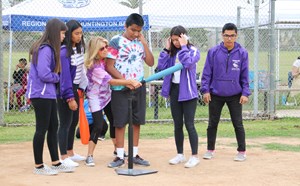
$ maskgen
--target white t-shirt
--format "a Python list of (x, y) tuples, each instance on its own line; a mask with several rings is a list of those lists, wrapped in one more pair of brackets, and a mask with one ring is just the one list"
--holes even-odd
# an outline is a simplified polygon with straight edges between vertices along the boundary
[[(178, 84), (180, 83), (180, 78), (181, 70), (179, 70), (173, 73), (172, 82)], [(180, 63), (178, 58), (178, 54), (177, 53), (176, 58), (175, 65), (179, 63)]]

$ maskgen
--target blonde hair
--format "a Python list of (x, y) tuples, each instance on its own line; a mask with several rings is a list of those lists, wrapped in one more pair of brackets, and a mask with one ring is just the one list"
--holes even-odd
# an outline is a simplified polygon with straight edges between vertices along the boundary
[(107, 44), (108, 46), (108, 40), (100, 36), (96, 37), (91, 38), (88, 44), (88, 50), (85, 62), (85, 65), (87, 69), (90, 69), (94, 63), (94, 61), (100, 60), (99, 59), (98, 53), (100, 49), (100, 48), (105, 47)]

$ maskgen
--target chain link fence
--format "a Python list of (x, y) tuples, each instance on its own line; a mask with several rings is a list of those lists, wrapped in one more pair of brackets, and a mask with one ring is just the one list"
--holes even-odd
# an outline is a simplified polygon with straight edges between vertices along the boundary
[[(32, 107), (28, 106), (23, 93), (20, 97), (14, 89), (14, 83), (13, 74), (21, 58), (28, 59), (28, 51), (33, 42), (40, 37), (47, 20), (53, 17), (58, 17), (65, 21), (76, 19), (82, 23), (86, 43), (93, 36), (101, 36), (110, 40), (113, 35), (123, 32), (126, 16), (133, 12), (143, 14), (146, 21), (146, 26), (143, 32), (155, 57), (155, 64), (153, 68), (145, 67), (146, 77), (154, 73), (159, 53), (164, 47), (165, 40), (169, 35), (169, 31), (173, 26), (182, 25), (187, 29), (190, 40), (201, 52), (201, 57), (197, 67), (199, 80), (198, 85), (200, 89), (200, 80), (208, 49), (222, 41), (221, 32), (222, 26), (229, 21), (238, 25), (238, 42), (248, 50), (250, 68), (249, 77), (251, 90), (256, 94), (250, 95), (249, 103), (243, 107), (244, 118), (254, 119), (259, 118), (271, 118), (279, 116), (296, 116), (299, 112), (300, 96), (290, 96), (290, 91), (298, 91), (291, 88), (292, 80), (290, 73), (293, 63), (299, 55), (300, 47), (300, 19), (296, 20), (295, 17), (288, 17), (278, 20), (277, 8), (272, 9), (272, 3), (277, 7), (282, 2), (278, 0), (231, 0), (225, 1), (213, 0), (204, 2), (196, 0), (183, 1), (179, 0), (146, 0), (142, 1), (110, 0), (103, 1), (91, 0), (27, 0), (12, 7), (2, 10), (3, 18), (2, 42), (3, 54), (3, 67), (1, 71), (3, 79), (3, 96), (0, 101), (3, 103), (4, 123), (12, 123), (23, 124), (34, 123), (34, 115)], [(162, 80), (157, 80), (147, 84), (148, 89), (147, 102), (147, 121), (152, 122), (168, 121), (172, 119), (170, 109), (169, 100), (160, 96)], [(208, 107), (203, 103), (200, 91), (196, 116), (197, 120), (208, 120)], [(229, 113), (225, 105), (222, 114), (222, 119), (229, 119)], [(272, 26), (271, 16), (275, 14), (275, 21)], [(19, 84), (23, 85), (22, 79), (19, 79)], [(275, 83), (275, 90), (271, 85)]]

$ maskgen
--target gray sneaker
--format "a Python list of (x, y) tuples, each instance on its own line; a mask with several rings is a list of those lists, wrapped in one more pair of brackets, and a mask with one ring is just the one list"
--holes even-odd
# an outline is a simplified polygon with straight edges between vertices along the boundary
[(246, 154), (241, 152), (238, 152), (238, 153), (234, 159), (234, 161), (241, 161), (239, 162), (244, 161), (246, 160)]
[(210, 150), (209, 150), (203, 155), (203, 159), (205, 159), (209, 160), (213, 158), (214, 154), (214, 152)]
[(93, 161), (93, 156), (88, 156), (85, 161), (85, 163), (86, 165), (91, 167), (95, 166), (94, 159)]
[(58, 166), (53, 165), (52, 164), (51, 169), (58, 171), (56, 172), (70, 173), (75, 171), (75, 167), (66, 165), (62, 163)]
[(51, 169), (51, 168), (44, 164), (43, 168), (34, 168), (33, 172), (34, 174), (43, 175), (51, 175), (49, 176), (53, 175), (57, 175), (58, 173), (58, 171), (56, 170)]
[(113, 161), (108, 164), (108, 167), (113, 168), (115, 168), (120, 167), (124, 165), (124, 159), (120, 159), (119, 157), (116, 157)]
[(133, 157), (133, 163), (140, 165), (146, 166), (150, 166), (150, 163), (147, 161), (143, 159), (138, 155), (135, 156), (137, 157)]

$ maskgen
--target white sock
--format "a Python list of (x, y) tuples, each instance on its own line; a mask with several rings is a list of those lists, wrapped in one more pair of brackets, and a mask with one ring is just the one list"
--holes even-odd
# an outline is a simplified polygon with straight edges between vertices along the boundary
[(117, 153), (117, 157), (121, 158), (119, 159), (124, 159), (124, 148), (116, 148)]
[(135, 158), (138, 153), (138, 148), (139, 147), (135, 146), (133, 148), (133, 158), (134, 156)]

